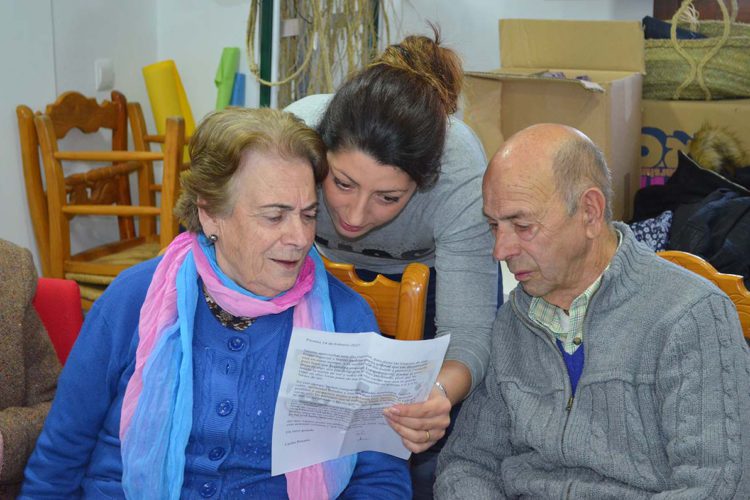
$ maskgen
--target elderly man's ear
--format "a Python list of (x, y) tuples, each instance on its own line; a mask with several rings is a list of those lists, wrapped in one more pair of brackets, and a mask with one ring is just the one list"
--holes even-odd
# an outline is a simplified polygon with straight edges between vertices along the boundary
[(591, 187), (582, 194), (579, 206), (585, 227), (587, 237), (592, 238), (597, 238), (606, 227), (605, 218), (606, 201), (604, 194), (597, 188)]

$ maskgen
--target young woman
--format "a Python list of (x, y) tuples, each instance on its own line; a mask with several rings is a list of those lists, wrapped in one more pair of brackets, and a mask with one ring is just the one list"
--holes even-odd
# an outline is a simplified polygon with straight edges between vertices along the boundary
[(332, 260), (352, 263), (365, 280), (378, 273), (398, 278), (408, 262), (422, 262), (431, 268), (425, 338), (450, 334), (450, 346), (437, 383), (426, 403), (396, 406), (387, 411), (387, 418), (411, 451), (421, 454), (411, 457), (415, 498), (431, 496), (435, 459), (440, 446), (433, 446), (443, 437), (450, 422), (450, 411), (483, 379), (489, 357), (490, 332), (498, 301), (498, 267), (491, 255), (493, 242), (482, 214), (481, 181), (487, 163), (480, 141), (465, 124), (451, 116), (456, 110), (462, 83), (461, 62), (454, 52), (441, 46), (437, 30), (434, 39), (413, 35), (387, 48), (375, 62), (346, 81), (334, 95), (315, 95), (304, 98), (286, 108), (317, 129), (328, 149), (329, 173), (323, 183), (316, 238), (319, 251)]

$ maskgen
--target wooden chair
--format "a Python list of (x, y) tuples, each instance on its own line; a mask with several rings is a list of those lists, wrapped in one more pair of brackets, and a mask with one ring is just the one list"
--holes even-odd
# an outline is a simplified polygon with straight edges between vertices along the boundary
[[(100, 104), (76, 92), (69, 92), (60, 96), (54, 104), (48, 106), (45, 113), (33, 117), (41, 150), (47, 189), (47, 208), (49, 223), (49, 273), (51, 277), (73, 279), (80, 283), (83, 306), (87, 308), (120, 271), (139, 262), (153, 257), (176, 236), (178, 228), (173, 212), (178, 186), (178, 170), (184, 138), (184, 123), (181, 118), (168, 118), (164, 152), (111, 150), (102, 151), (61, 151), (58, 140), (64, 138), (71, 129), (76, 128), (87, 134), (103, 129), (112, 129), (123, 124), (114, 122), (122, 115), (121, 107), (127, 105), (105, 101)], [(160, 217), (160, 235), (150, 234), (136, 235), (133, 230), (132, 236), (71, 255), (69, 221), (74, 216), (99, 215), (123, 217)], [(146, 175), (146, 162), (164, 161), (161, 205), (157, 207), (146, 198), (139, 198), (139, 204), (126, 203), (116, 194), (121, 185), (128, 186), (128, 177), (132, 172), (139, 175), (139, 186), (143, 185), (142, 177)], [(68, 176), (64, 174), (63, 161), (111, 163), (111, 165)]]
[[(27, 199), (42, 270), (42, 276), (50, 276), (50, 250), (47, 196), (42, 179), (42, 168), (39, 156), (39, 143), (34, 122), (34, 116), (40, 112), (33, 112), (27, 105), (19, 105), (16, 109), (22, 157), (22, 162)], [(119, 91), (112, 91), (111, 97), (116, 113), (112, 121), (112, 149), (122, 150), (127, 149), (127, 126), (126, 99)], [(120, 239), (128, 239), (134, 237), (135, 226), (132, 217), (119, 217)], [(124, 178), (118, 182), (116, 192), (119, 203), (130, 204), (129, 186)]]
[[(127, 102), (127, 109), (128, 120), (130, 124), (134, 147), (135, 151), (152, 151), (153, 145), (160, 145), (163, 151), (165, 140), (165, 134), (149, 134), (142, 109), (138, 102)], [(155, 181), (153, 161), (145, 161), (143, 174), (139, 178), (139, 199), (147, 200), (153, 206), (156, 202), (156, 193), (162, 193), (162, 184)], [(156, 233), (156, 224), (155, 217), (141, 217), (140, 222), (140, 235), (151, 235)], [(189, 166), (189, 162), (184, 161), (188, 157), (187, 146), (185, 146), (180, 161), (180, 169), (185, 171)], [(183, 141), (186, 145), (190, 138), (184, 137)]]
[(699, 256), (686, 252), (669, 250), (658, 252), (659, 256), (706, 278), (727, 294), (734, 303), (738, 313), (744, 337), (750, 342), (750, 291), (745, 287), (742, 276), (731, 274), (720, 273), (709, 263)]
[(359, 278), (353, 265), (334, 262), (323, 258), (327, 270), (333, 275), (360, 294), (369, 304), (375, 314), (381, 332), (398, 340), (421, 340), (423, 336), (428, 283), (429, 277), (429, 268), (421, 263), (409, 263), (405, 269), (400, 282), (378, 275), (373, 281), (367, 282)]
[(41, 266), (42, 276), (49, 276), (49, 256), (50, 252), (49, 231), (49, 222), (47, 218), (47, 201), (43, 181), (38, 149), (39, 145), (33, 121), (34, 113), (28, 106), (20, 105), (16, 108), (19, 131), (23, 171), (28, 205), (39, 256)]

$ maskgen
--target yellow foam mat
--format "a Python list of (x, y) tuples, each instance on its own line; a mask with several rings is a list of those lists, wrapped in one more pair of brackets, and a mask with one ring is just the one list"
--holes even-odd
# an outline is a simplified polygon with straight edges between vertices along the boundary
[(143, 67), (143, 74), (158, 134), (164, 134), (166, 130), (166, 118), (172, 116), (182, 116), (185, 122), (185, 130), (187, 137), (192, 136), (195, 127), (195, 123), (189, 103), (180, 77), (175, 64), (173, 60), (165, 60)]

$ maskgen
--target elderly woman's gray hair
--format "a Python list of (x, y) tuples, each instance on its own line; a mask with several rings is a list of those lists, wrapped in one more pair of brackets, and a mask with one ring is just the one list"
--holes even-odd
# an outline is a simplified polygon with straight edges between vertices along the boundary
[(239, 166), (244, 152), (253, 151), (276, 154), (286, 159), (304, 159), (310, 163), (316, 183), (322, 182), (328, 171), (324, 144), (316, 132), (290, 113), (268, 108), (230, 108), (211, 113), (200, 123), (190, 141), (190, 168), (181, 174), (181, 193), (174, 212), (188, 231), (198, 233), (202, 231), (198, 215), (199, 199), (201, 208), (214, 217), (231, 214), (234, 202), (231, 195), (231, 180)]

